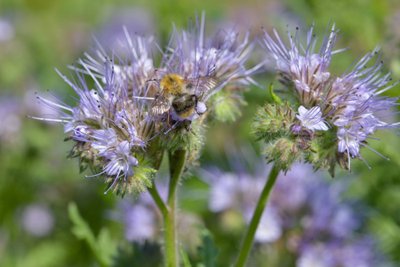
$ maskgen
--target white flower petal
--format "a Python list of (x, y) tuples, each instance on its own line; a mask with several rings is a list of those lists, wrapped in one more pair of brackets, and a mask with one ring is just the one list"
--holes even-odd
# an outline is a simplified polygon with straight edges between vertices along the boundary
[(301, 123), (302, 126), (312, 131), (317, 130), (321, 130), (325, 131), (329, 129), (328, 125), (327, 124), (323, 119), (322, 117), (322, 113), (320, 107), (316, 106), (308, 110), (303, 106), (299, 106), (298, 111), (299, 115), (296, 115), (297, 119), (299, 119)]

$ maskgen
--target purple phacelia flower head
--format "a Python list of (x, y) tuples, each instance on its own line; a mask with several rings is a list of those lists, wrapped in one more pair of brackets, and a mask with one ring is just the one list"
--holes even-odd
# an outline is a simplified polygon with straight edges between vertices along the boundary
[[(144, 153), (149, 141), (153, 135), (152, 129), (154, 124), (142, 101), (134, 98), (133, 96), (141, 93), (145, 88), (138, 83), (127, 83), (117, 76), (113, 64), (109, 62), (105, 62), (103, 79), (97, 79), (98, 73), (93, 72), (89, 64), (81, 61), (87, 76), (93, 80), (95, 87), (91, 90), (85, 80), (86, 77), (77, 71), (78, 82), (73, 82), (61, 74), (60, 75), (74, 90), (79, 100), (77, 106), (70, 106), (58, 100), (45, 98), (37, 96), (40, 102), (61, 111), (59, 118), (41, 118), (45, 120), (49, 120), (63, 123), (65, 132), (70, 140), (74, 141), (75, 145), (71, 152), (70, 156), (79, 157), (82, 170), (88, 166), (95, 171), (95, 176), (104, 175), (109, 186), (106, 192), (111, 189), (121, 193), (128, 191), (143, 191), (150, 183), (151, 174), (153, 170), (147, 164)], [(139, 73), (132, 73), (132, 77), (143, 75)]]
[[(210, 105), (217, 106), (217, 102), (210, 98), (228, 85), (247, 84), (254, 82), (250, 77), (259, 66), (249, 70), (244, 66), (249, 57), (252, 45), (247, 34), (242, 40), (235, 30), (218, 32), (213, 38), (207, 38), (205, 32), (205, 21), (204, 13), (191, 30), (187, 31), (175, 29), (165, 50), (156, 44), (153, 36), (130, 35), (124, 28), (124, 38), (119, 44), (118, 50), (123, 54), (110, 53), (98, 43), (93, 53), (85, 53), (84, 58), (70, 68), (75, 71), (76, 78), (70, 79), (59, 73), (65, 82), (75, 91), (77, 104), (69, 105), (55, 99), (38, 96), (40, 102), (57, 110), (60, 115), (54, 118), (37, 118), (43, 120), (61, 122), (69, 139), (74, 141), (75, 145), (71, 153), (71, 157), (79, 157), (82, 169), (89, 167), (95, 172), (94, 176), (105, 176), (109, 185), (108, 189), (122, 193), (126, 191), (142, 191), (151, 184), (150, 180), (165, 150), (184, 149), (190, 151), (187, 159), (196, 160), (203, 141), (203, 122)], [(157, 59), (161, 59), (160, 65), (156, 65)]]
[[(383, 65), (376, 50), (367, 54), (346, 73), (338, 75), (331, 72), (330, 65), (333, 55), (344, 50), (334, 48), (338, 33), (334, 25), (317, 50), (317, 40), (312, 28), (308, 31), (305, 42), (301, 41), (298, 27), (294, 35), (289, 34), (289, 43), (285, 43), (275, 30), (272, 37), (265, 31), (262, 41), (263, 46), (276, 63), (276, 69), (281, 78), (281, 82), (295, 98), (295, 101), (289, 109), (293, 109), (288, 114), (298, 109), (298, 113), (292, 123), (291, 129), (293, 141), (302, 152), (305, 159), (313, 164), (315, 168), (325, 167), (330, 169), (332, 176), (334, 172), (334, 165), (338, 162), (344, 169), (350, 169), (350, 158), (362, 158), (360, 148), (364, 146), (369, 148), (367, 142), (368, 138), (378, 130), (399, 127), (400, 123), (387, 121), (380, 115), (385, 111), (390, 110), (397, 106), (397, 98), (384, 97), (382, 94), (397, 84), (392, 82), (389, 74), (382, 74)], [(285, 124), (279, 128), (285, 128)]]

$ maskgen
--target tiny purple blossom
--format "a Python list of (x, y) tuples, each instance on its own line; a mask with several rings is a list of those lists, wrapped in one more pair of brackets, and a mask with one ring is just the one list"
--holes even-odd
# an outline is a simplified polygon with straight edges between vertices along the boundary
[(320, 107), (316, 106), (311, 108), (312, 109), (307, 109), (303, 106), (300, 106), (298, 110), (299, 114), (300, 115), (296, 115), (297, 119), (299, 119), (301, 123), (302, 126), (312, 131), (319, 130), (325, 131), (329, 129), (328, 125), (326, 123), (323, 119), (322, 117), (322, 113)]
[(125, 179), (130, 176), (134, 174), (133, 168), (138, 165), (138, 161), (135, 157), (131, 156), (130, 150), (131, 150), (129, 143), (126, 141), (122, 141), (116, 145), (116, 146), (113, 150), (104, 152), (99, 154), (101, 156), (105, 158), (110, 161), (103, 168), (106, 173), (111, 176), (116, 176), (115, 183), (121, 174), (123, 174)]

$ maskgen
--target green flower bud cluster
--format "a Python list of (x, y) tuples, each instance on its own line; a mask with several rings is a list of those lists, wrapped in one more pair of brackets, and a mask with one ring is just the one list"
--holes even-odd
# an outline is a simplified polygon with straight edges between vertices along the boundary
[(337, 163), (344, 168), (348, 167), (347, 162), (346, 154), (337, 152), (337, 142), (334, 129), (329, 131), (312, 131), (300, 125), (300, 122), (294, 110), (288, 102), (282, 103), (280, 100), (275, 103), (268, 103), (257, 110), (252, 126), (253, 131), (255, 136), (265, 144), (265, 148), (263, 152), (268, 162), (274, 162), (281, 170), (285, 171), (289, 170), (291, 165), (296, 161), (301, 160), (312, 164), (315, 169), (329, 169), (331, 175), (334, 176), (334, 170)]
[(295, 113), (288, 103), (278, 104), (271, 104), (267, 103), (264, 107), (259, 108), (255, 115), (255, 119), (252, 126), (253, 131), (258, 140), (265, 141), (266, 147), (263, 152), (266, 157), (268, 162), (275, 162), (283, 171), (287, 171), (292, 163), (297, 160), (300, 155), (296, 139), (291, 133), (291, 128), (295, 121)]

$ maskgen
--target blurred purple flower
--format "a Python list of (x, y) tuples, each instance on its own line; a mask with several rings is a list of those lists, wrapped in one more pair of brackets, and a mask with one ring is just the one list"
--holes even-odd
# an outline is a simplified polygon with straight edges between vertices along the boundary
[(0, 43), (9, 41), (13, 39), (15, 35), (15, 31), (14, 27), (10, 21), (4, 18), (1, 18), (0, 16)]
[[(216, 212), (221, 212), (238, 209), (243, 215), (244, 221), (250, 222), (254, 207), (262, 188), (262, 180), (246, 175), (230, 173), (224, 173), (217, 170), (212, 171), (204, 171), (203, 176), (211, 185), (210, 191), (209, 206), (211, 211)], [(268, 206), (265, 211), (261, 219), (259, 227), (256, 232), (255, 239), (258, 242), (273, 242), (280, 238), (282, 232), (280, 218), (276, 210), (272, 207)]]
[(52, 230), (54, 226), (54, 217), (50, 209), (46, 206), (39, 204), (32, 204), (25, 207), (22, 212), (21, 219), (21, 224), (23, 229), (30, 234), (37, 237), (42, 237), (48, 235)]
[(130, 30), (130, 32), (140, 35), (142, 35), (155, 32), (155, 24), (154, 19), (150, 11), (144, 8), (124, 8), (126, 9), (116, 10), (112, 17), (107, 20), (96, 35), (98, 41), (102, 46), (107, 47), (112, 47), (114, 53), (121, 56), (124, 55), (129, 55), (131, 52), (125, 42), (126, 37), (125, 32), (123, 29), (126, 28)]
[[(288, 250), (298, 256), (297, 267), (307, 266), (330, 267), (356, 266), (365, 267), (374, 266), (375, 260), (380, 256), (371, 240), (358, 232), (361, 228), (363, 223), (362, 212), (355, 212), (354, 203), (347, 201), (343, 196), (344, 191), (347, 187), (348, 181), (338, 180), (329, 182), (321, 177), (322, 173), (314, 171), (310, 165), (300, 164), (294, 164), (291, 170), (279, 176), (256, 233), (255, 241), (261, 243), (268, 243), (273, 245), (275, 241), (284, 242)], [(265, 179), (265, 175), (271, 167), (255, 159), (255, 155), (247, 153), (245, 158), (248, 162), (252, 162), (252, 168), (258, 171), (250, 172), (246, 170), (245, 163), (235, 160), (231, 160), (235, 173), (225, 172), (215, 168), (205, 169), (201, 175), (210, 186), (209, 206), (211, 211), (218, 213), (229, 212), (233, 210), (241, 213), (245, 222), (249, 222)], [(356, 259), (356, 255), (361, 255), (357, 263)], [(354, 265), (348, 265), (350, 261)]]
[[(134, 200), (123, 199), (119, 202), (117, 210), (110, 213), (112, 218), (123, 223), (124, 229), (124, 236), (126, 240), (133, 242), (143, 242), (147, 240), (154, 240), (158, 238), (161, 233), (160, 231), (162, 227), (162, 219), (156, 206), (152, 198), (148, 192), (143, 192)], [(166, 200), (167, 192), (167, 187), (165, 183), (159, 179), (156, 186), (162, 199)]]
[(377, 266), (377, 260), (376, 255), (373, 254), (374, 250), (374, 244), (367, 239), (361, 239), (351, 243), (338, 242), (334, 243), (318, 243), (306, 246), (301, 249), (296, 265), (298, 267), (373, 267)]
[(1, 120), (0, 127), (0, 143), (14, 143), (19, 139), (22, 123), (22, 118), (24, 111), (22, 106), (20, 102), (15, 99), (8, 97), (2, 97), (0, 100), (0, 116)]
[(321, 244), (316, 244), (316, 245), (305, 247), (301, 255), (299, 257), (296, 264), (296, 267), (336, 267), (334, 255)]
[(125, 227), (125, 238), (129, 241), (133, 241), (142, 242), (146, 240), (152, 240), (155, 236), (158, 229), (156, 218), (156, 214), (152, 208), (145, 205), (138, 204), (136, 205), (130, 205), (127, 203), (122, 203), (122, 212), (124, 213), (123, 220)]

